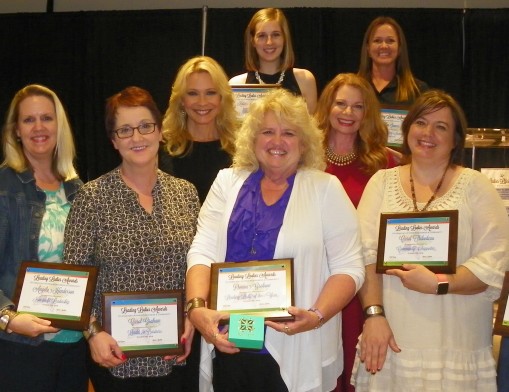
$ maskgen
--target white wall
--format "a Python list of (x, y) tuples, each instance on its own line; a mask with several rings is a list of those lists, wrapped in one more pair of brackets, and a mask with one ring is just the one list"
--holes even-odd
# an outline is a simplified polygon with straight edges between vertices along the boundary
[[(242, 0), (53, 0), (53, 7), (55, 12), (92, 11), (103, 10), (167, 9), (200, 8), (205, 5), (211, 8), (227, 8), (248, 7), (253, 8), (276, 7), (282, 8), (289, 7), (326, 7), (349, 8), (509, 8), (509, 0), (282, 0), (262, 1)], [(37, 12), (46, 12), (47, 0), (0, 0), (0, 13)]]

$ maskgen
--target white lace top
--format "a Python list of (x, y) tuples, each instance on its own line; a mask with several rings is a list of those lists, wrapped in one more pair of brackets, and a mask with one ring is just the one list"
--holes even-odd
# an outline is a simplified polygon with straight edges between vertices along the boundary
[[(398, 277), (383, 275), (383, 300), (387, 318), (401, 352), (395, 355), (390, 349), (383, 370), (372, 377), (361, 364), (352, 379), (356, 379), (356, 392), (369, 391), (445, 391), (449, 392), (460, 391), (496, 391), (496, 378), (495, 362), (492, 355), (492, 302), (499, 297), (505, 271), (508, 266), (509, 221), (503, 204), (494, 188), (486, 177), (477, 171), (465, 168), (447, 193), (432, 202), (427, 210), (459, 209), (457, 264), (465, 266), (489, 287), (483, 293), (472, 295), (449, 294), (440, 296), (420, 293), (405, 288)], [(413, 212), (413, 200), (404, 192), (400, 178), (400, 167), (377, 172), (367, 185), (358, 208), (361, 226), (365, 264), (376, 263), (380, 212)], [(421, 210), (425, 203), (418, 203)]]

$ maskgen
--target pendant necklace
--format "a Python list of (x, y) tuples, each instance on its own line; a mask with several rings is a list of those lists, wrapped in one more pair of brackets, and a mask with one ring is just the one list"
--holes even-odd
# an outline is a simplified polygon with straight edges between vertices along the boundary
[(412, 199), (414, 208), (414, 212), (422, 212), (426, 210), (432, 202), (435, 199), (436, 195), (441, 187), (446, 174), (448, 169), (447, 165), (446, 168), (434, 192), (422, 210), (418, 210), (415, 192), (414, 183), (412, 175), (412, 166), (410, 163), (410, 180)]
[[(261, 78), (259, 72), (257, 71), (259, 70), (255, 71), (255, 77), (259, 83), (260, 84), (266, 84)], [(285, 74), (285, 70), (283, 70), (276, 84), (280, 84), (283, 82)]]
[(343, 155), (337, 154), (328, 146), (326, 148), (326, 158), (328, 162), (334, 164), (338, 166), (345, 166), (351, 164), (357, 157), (357, 155), (355, 151), (353, 151), (347, 154)]

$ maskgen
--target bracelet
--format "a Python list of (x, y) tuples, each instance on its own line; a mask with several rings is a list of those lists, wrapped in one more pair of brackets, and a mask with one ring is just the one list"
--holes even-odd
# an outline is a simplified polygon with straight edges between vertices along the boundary
[(19, 315), (19, 313), (10, 309), (9, 307), (5, 308), (0, 311), (0, 330), (9, 333), (13, 332), (8, 329), (9, 324), (12, 320)]
[(206, 301), (202, 298), (198, 297), (194, 297), (188, 301), (186, 305), (185, 310), (186, 315), (189, 315), (191, 311), (192, 310), (196, 308), (206, 307)]
[(378, 316), (385, 316), (385, 314), (383, 306), (378, 304), (374, 304), (376, 305), (372, 305), (365, 307), (364, 312), (365, 318), (368, 318)]
[(83, 331), (84, 336), (87, 341), (92, 337), (103, 331), (104, 331), (100, 323), (97, 320), (90, 323), (89, 326), (88, 330)]
[(316, 308), (311, 308), (307, 310), (314, 313), (315, 313), (318, 318), (318, 325), (313, 329), (319, 329), (324, 323), (324, 317), (320, 310)]

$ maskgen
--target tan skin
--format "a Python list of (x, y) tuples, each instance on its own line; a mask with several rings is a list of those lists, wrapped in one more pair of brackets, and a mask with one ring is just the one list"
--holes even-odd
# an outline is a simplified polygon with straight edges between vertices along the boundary
[[(162, 139), (161, 131), (156, 125), (156, 129), (152, 134), (141, 135), (136, 129), (131, 137), (123, 139), (114, 134), (112, 141), (114, 146), (122, 156), (122, 162), (120, 168), (122, 178), (128, 187), (137, 193), (139, 202), (148, 214), (152, 214), (153, 206), (152, 192), (157, 180), (157, 154), (159, 143)], [(93, 360), (103, 367), (115, 367), (125, 362), (127, 358), (111, 335), (106, 332), (100, 332), (88, 339)], [(124, 126), (136, 127), (145, 122), (147, 123), (156, 122), (148, 109), (144, 107), (118, 107), (117, 112), (115, 129)], [(184, 333), (180, 338), (185, 347), (185, 353), (177, 358), (177, 363), (183, 362), (190, 353), (194, 330), (192, 324), (186, 320)], [(165, 356), (164, 360), (171, 360), (176, 356)], [(91, 322), (95, 321), (95, 317), (91, 317)]]
[(388, 24), (385, 24), (378, 27), (373, 33), (373, 35), (370, 40), (370, 44), (368, 48), (369, 54), (372, 60), (372, 81), (378, 92), (384, 89), (396, 75), (396, 62), (399, 55), (399, 38), (396, 31), (392, 25)]
[[(454, 146), (454, 130), (455, 124), (449, 108), (444, 108), (417, 119), (411, 126), (408, 138), (408, 142), (412, 155), (412, 176), (414, 181), (416, 199), (418, 203), (426, 203), (435, 191), (444, 171), (447, 170), (443, 183), (436, 196), (439, 198), (449, 191), (462, 171), (461, 167), (450, 164), (450, 153)], [(374, 374), (383, 368), (389, 347), (395, 354), (401, 351), (397, 344), (397, 338), (393, 334), (387, 319), (382, 316), (369, 317), (365, 322), (361, 347), (361, 358), (367, 370)], [(424, 294), (435, 295), (438, 282), (436, 275), (423, 265), (404, 264), (402, 269), (393, 269), (386, 271), (387, 275), (398, 277), (407, 289), (416, 291)], [(477, 294), (485, 291), (488, 286), (480, 280), (469, 270), (463, 266), (459, 266), (454, 274), (446, 274), (449, 285), (448, 294), (470, 295)], [(378, 304), (383, 304), (383, 283), (382, 276), (376, 273), (374, 264), (366, 266), (366, 280), (359, 293), (363, 307)], [(411, 198), (410, 181), (410, 165), (399, 167), (402, 186), (406, 194)]]
[[(261, 183), (261, 193), (266, 204), (270, 205), (275, 203), (281, 197), (288, 186), (287, 179), (296, 172), (302, 149), (297, 133), (287, 124), (279, 124), (273, 114), (269, 112), (265, 116), (262, 127), (255, 140), (255, 152), (264, 174)], [(228, 341), (228, 329), (220, 327), (220, 322), (228, 320), (229, 316), (227, 312), (219, 312), (205, 308), (196, 308), (191, 311), (188, 316), (193, 324), (201, 333), (204, 338), (222, 352), (232, 354), (240, 352), (234, 343)], [(339, 312), (351, 299), (355, 293), (355, 282), (349, 275), (332, 275), (325, 284), (313, 307), (319, 309), (326, 321)], [(293, 306), (288, 308), (288, 312), (295, 317), (293, 322), (281, 322), (265, 321), (267, 326), (277, 331), (291, 335), (312, 330), (319, 325), (319, 318), (315, 312)], [(187, 272), (187, 298), (209, 298), (210, 267), (203, 265), (195, 265)]]

